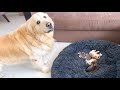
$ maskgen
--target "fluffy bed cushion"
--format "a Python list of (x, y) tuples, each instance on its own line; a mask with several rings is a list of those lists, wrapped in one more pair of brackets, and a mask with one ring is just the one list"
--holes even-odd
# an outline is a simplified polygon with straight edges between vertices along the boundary
[[(61, 52), (60, 53), (53, 63), (51, 75), (52, 78), (120, 78), (120, 47), (119, 45), (109, 41), (99, 40), (84, 40), (82, 41), (76, 42), (68, 46)], [(86, 53), (94, 49), (101, 52), (102, 53), (102, 57), (98, 60), (97, 64), (98, 64), (99, 69), (94, 72), (87, 72), (85, 71), (86, 67), (86, 65), (85, 61), (81, 58), (78, 57), (78, 52), (81, 51), (86, 52)]]

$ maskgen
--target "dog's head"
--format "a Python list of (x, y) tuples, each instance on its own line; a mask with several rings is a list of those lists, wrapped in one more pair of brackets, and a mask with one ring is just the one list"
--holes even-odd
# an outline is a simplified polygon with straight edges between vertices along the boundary
[(53, 20), (49, 17), (47, 13), (37, 12), (39, 13), (36, 13), (33, 15), (31, 17), (27, 22), (27, 26), (28, 30), (34, 33), (39, 33), (43, 34), (44, 32), (44, 34), (47, 33), (53, 33), (54, 29), (54, 24)]

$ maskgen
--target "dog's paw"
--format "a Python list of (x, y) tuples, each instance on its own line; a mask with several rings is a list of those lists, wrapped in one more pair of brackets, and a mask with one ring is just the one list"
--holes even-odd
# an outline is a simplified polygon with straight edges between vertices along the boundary
[(46, 66), (43, 66), (41, 71), (44, 73), (49, 73), (50, 72), (50, 68)]
[(5, 74), (4, 73), (0, 73), (0, 78), (4, 78), (5, 76)]

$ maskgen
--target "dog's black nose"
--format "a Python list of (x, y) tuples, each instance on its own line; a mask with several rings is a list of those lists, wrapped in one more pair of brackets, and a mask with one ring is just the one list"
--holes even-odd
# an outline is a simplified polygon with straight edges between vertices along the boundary
[(46, 28), (47, 26), (50, 30), (52, 27), (52, 25), (49, 21), (46, 25)]

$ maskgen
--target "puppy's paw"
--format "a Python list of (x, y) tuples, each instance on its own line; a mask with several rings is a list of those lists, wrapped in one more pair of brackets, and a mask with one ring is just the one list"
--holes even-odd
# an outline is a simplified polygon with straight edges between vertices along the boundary
[(50, 72), (50, 68), (46, 66), (43, 66), (41, 71), (44, 73), (49, 73)]

